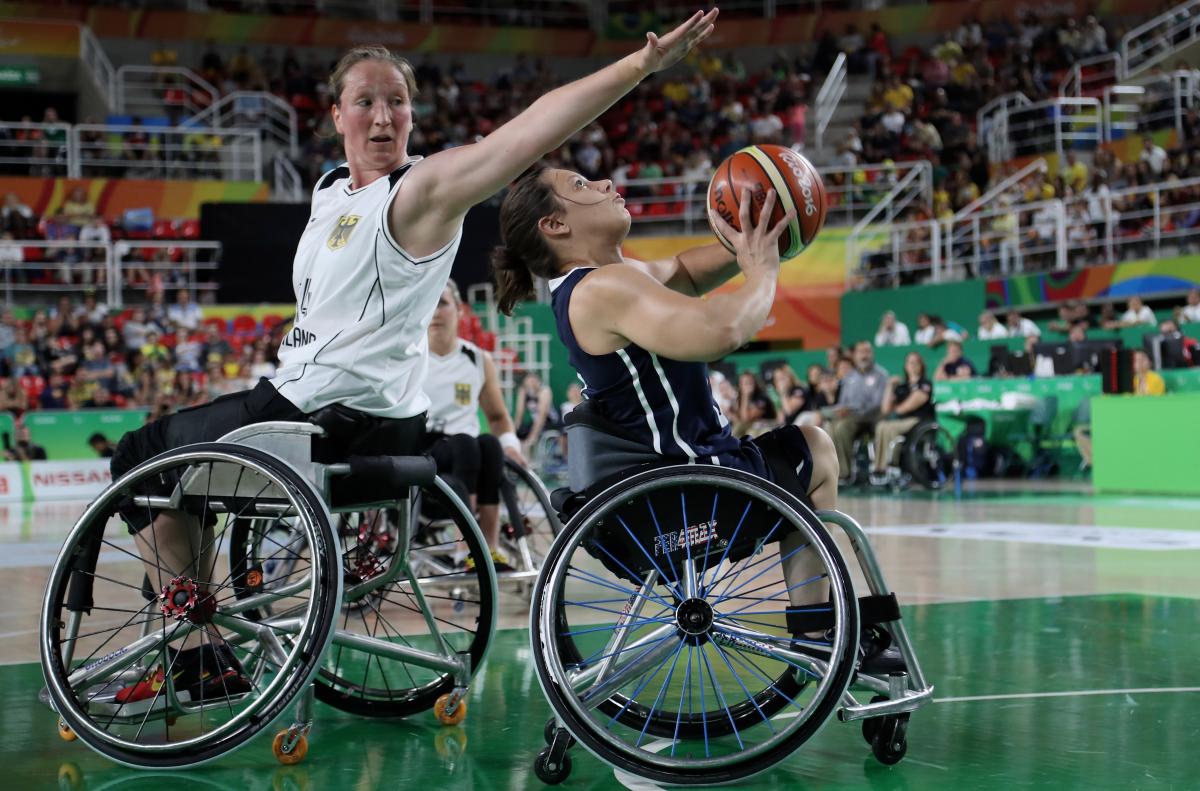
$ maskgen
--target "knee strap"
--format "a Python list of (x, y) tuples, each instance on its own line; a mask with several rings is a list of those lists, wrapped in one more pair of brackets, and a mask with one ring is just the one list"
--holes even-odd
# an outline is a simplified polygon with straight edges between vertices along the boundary
[[(816, 605), (808, 607), (786, 608), (785, 616), (788, 629), (793, 634), (810, 633), (834, 628), (834, 618), (831, 604), (820, 606)], [(900, 620), (901, 616), (898, 603), (894, 593), (883, 595), (873, 595), (859, 598), (860, 626), (865, 627)]]

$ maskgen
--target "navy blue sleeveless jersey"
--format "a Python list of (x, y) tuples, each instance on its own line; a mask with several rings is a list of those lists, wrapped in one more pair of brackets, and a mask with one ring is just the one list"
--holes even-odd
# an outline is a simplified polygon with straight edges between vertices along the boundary
[(559, 337), (567, 348), (570, 361), (583, 383), (583, 397), (597, 404), (602, 415), (663, 456), (679, 463), (699, 463), (735, 467), (761, 476), (770, 477), (761, 452), (749, 439), (735, 438), (711, 393), (708, 369), (704, 363), (679, 361), (653, 354), (632, 343), (614, 353), (593, 356), (582, 349), (576, 339), (569, 320), (568, 309), (573, 290), (594, 268), (581, 267), (549, 282)]

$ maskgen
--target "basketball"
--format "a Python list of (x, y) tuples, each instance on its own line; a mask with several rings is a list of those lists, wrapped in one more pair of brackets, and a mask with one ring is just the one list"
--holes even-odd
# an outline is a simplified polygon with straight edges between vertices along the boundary
[[(810, 245), (824, 223), (827, 208), (824, 184), (816, 168), (804, 157), (788, 148), (777, 145), (752, 145), (739, 150), (722, 161), (713, 174), (708, 187), (708, 207), (734, 228), (740, 230), (740, 201), (744, 188), (751, 192), (751, 219), (756, 225), (768, 190), (775, 189), (777, 196), (770, 224), (772, 228), (789, 210), (796, 209), (796, 216), (779, 239), (779, 254), (782, 261), (794, 258)], [(713, 232), (726, 248), (734, 252), (732, 243), (710, 222)]]

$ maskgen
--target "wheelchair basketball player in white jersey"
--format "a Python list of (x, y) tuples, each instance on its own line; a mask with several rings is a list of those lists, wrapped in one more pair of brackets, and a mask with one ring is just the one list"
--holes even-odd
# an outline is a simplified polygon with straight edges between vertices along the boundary
[[(163, 418), (123, 437), (111, 462), (114, 481), (155, 455), (187, 444), (217, 440), (234, 429), (259, 422), (311, 420), (323, 426), (341, 426), (338, 435), (354, 437), (345, 453), (409, 455), (420, 447), (429, 402), (423, 391), (428, 353), (426, 332), (459, 246), (466, 211), (499, 191), (537, 160), (557, 148), (651, 74), (677, 63), (712, 32), (717, 10), (697, 13), (663, 38), (648, 33), (645, 47), (590, 75), (550, 91), (483, 140), (421, 158), (407, 154), (416, 79), (411, 64), (381, 47), (352, 48), (338, 63), (329, 81), (334, 101), (330, 111), (346, 155), (346, 163), (321, 177), (313, 190), (311, 215), (297, 247), (292, 279), (297, 302), (295, 325), (282, 342), (278, 372), (251, 389)], [(157, 590), (173, 575), (190, 574), (200, 585), (203, 599), (216, 562), (212, 527), (178, 510), (137, 508), (131, 502), (121, 510), (142, 556), (150, 585)], [(175, 686), (210, 699), (248, 691), (249, 683), (230, 650), (218, 639), (202, 648), (194, 631), (177, 645)], [(148, 678), (116, 695), (122, 705), (154, 696), (156, 679)]]

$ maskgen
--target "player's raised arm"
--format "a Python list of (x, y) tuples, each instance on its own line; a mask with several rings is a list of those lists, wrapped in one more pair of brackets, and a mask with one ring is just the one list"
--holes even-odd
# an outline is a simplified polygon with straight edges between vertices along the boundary
[(427, 221), (450, 228), (468, 209), (499, 191), (544, 155), (556, 149), (651, 74), (673, 66), (711, 33), (719, 9), (715, 8), (706, 13), (698, 12), (663, 38), (648, 32), (645, 47), (598, 71), (545, 94), (517, 116), (479, 142), (433, 154), (421, 168), (416, 169), (394, 203), (391, 216), (393, 233), (403, 242), (404, 229), (425, 212), (434, 215)]

